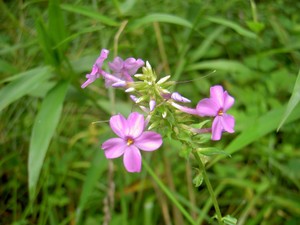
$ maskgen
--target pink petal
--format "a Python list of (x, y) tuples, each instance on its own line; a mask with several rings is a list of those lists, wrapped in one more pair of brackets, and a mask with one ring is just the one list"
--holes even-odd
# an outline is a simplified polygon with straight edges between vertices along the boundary
[(140, 172), (141, 170), (141, 165), (142, 161), (141, 154), (138, 148), (133, 145), (130, 146), (126, 148), (124, 153), (123, 162), (125, 167), (128, 172)]
[(197, 113), (201, 116), (216, 116), (219, 110), (220, 109), (218, 105), (214, 100), (215, 99), (210, 98), (206, 98), (200, 101), (199, 101), (196, 107)]
[(226, 90), (224, 93), (224, 102), (223, 109), (225, 113), (229, 108), (232, 108), (230, 107), (234, 104), (234, 100), (235, 101), (233, 97), (228, 94)]
[(222, 118), (221, 120), (224, 131), (228, 132), (229, 133), (234, 133), (234, 130), (235, 120), (233, 116), (227, 114), (223, 114)]
[(191, 108), (183, 106), (180, 105), (174, 102), (171, 102), (172, 106), (178, 109), (183, 112), (193, 115), (198, 115), (198, 113), (196, 109)]
[(217, 116), (214, 120), (212, 126), (212, 135), (211, 139), (214, 140), (220, 140), (222, 135), (223, 129), (222, 120), (221, 122), (222, 118), (223, 117)]
[(105, 49), (102, 49), (100, 55), (97, 59), (95, 63), (95, 64), (100, 70), (102, 67), (102, 65), (105, 59), (108, 57), (109, 51)]
[(128, 73), (130, 76), (135, 74), (139, 68), (143, 66), (144, 65), (144, 61), (140, 59), (137, 59), (137, 60), (131, 57), (131, 58), (126, 59), (124, 62), (124, 68)]
[(210, 98), (212, 99), (216, 102), (218, 109), (223, 108), (224, 104), (224, 94), (223, 87), (219, 85), (217, 85), (210, 88)]
[(128, 124), (125, 118), (120, 114), (113, 116), (110, 119), (110, 125), (114, 133), (120, 137), (123, 138), (127, 135), (128, 131)]
[(135, 140), (134, 144), (140, 149), (146, 151), (153, 151), (159, 148), (162, 144), (163, 143), (161, 135), (155, 132), (151, 131), (145, 131), (141, 136), (136, 139)]
[(123, 62), (122, 58), (118, 57), (117, 57), (112, 61), (114, 62), (109, 62), (108, 64), (110, 68), (114, 73), (118, 73), (122, 70), (123, 66)]
[(124, 154), (124, 151), (127, 146), (124, 140), (120, 138), (111, 138), (103, 143), (101, 147), (104, 151), (106, 158), (117, 158)]
[(130, 136), (135, 139), (135, 138), (139, 137), (142, 133), (144, 129), (144, 116), (141, 114), (136, 112), (132, 112), (129, 116), (127, 120), (128, 123), (129, 131), (127, 134), (129, 136)]
[(176, 101), (185, 103), (189, 103), (192, 102), (188, 99), (184, 97), (177, 92), (173, 92), (171, 95), (171, 98)]

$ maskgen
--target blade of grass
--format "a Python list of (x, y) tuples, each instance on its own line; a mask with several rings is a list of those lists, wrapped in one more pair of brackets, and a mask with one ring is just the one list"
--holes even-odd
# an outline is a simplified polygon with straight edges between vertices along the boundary
[(193, 28), (193, 26), (191, 22), (187, 20), (180, 17), (168, 14), (158, 13), (154, 13), (145, 16), (139, 19), (133, 21), (128, 27), (129, 29), (127, 30), (133, 30), (138, 28), (142, 26), (147, 24), (151, 24), (155, 22), (162, 22), (174, 24), (182, 26), (189, 28)]
[(82, 15), (83, 15), (92, 19), (94, 19), (106, 25), (111, 26), (119, 26), (119, 22), (118, 22), (95, 11), (93, 9), (81, 6), (72, 5), (66, 4), (61, 4), (60, 7), (64, 10)]
[(43, 81), (48, 80), (51, 76), (51, 71), (49, 67), (43, 67), (39, 68), (36, 68), (17, 75), (18, 79), (17, 79), (12, 82), (8, 84), (0, 90), (0, 111), (2, 110), (13, 102), (26, 95), (37, 88)]
[(85, 179), (80, 197), (79, 204), (76, 210), (76, 224), (80, 224), (81, 217), (85, 206), (88, 199), (93, 190), (93, 189), (96, 185), (98, 179), (103, 172), (108, 166), (108, 162), (105, 158), (104, 153), (103, 155), (100, 151), (96, 150), (90, 167), (88, 171)]
[(41, 171), (42, 165), (52, 137), (59, 121), (63, 105), (64, 100), (68, 86), (68, 82), (62, 82), (54, 87), (47, 95), (43, 101), (40, 109), (37, 116), (36, 116), (31, 135), (30, 142), (29, 150), (28, 167), (28, 172), (29, 176), (28, 180), (30, 200), (34, 200), (35, 193), (38, 180)]
[(201, 70), (208, 70), (206, 69), (213, 70), (220, 70), (230, 72), (239, 72), (244, 74), (248, 74), (250, 73), (250, 69), (241, 63), (237, 61), (224, 59), (219, 59), (217, 60), (210, 60), (204, 61), (187, 66), (186, 71)]
[(296, 82), (295, 83), (293, 91), (290, 99), (289, 100), (289, 101), (283, 116), (277, 129), (278, 132), (282, 126), (300, 101), (300, 69), (299, 71)]
[(181, 212), (184, 216), (190, 223), (191, 224), (196, 225), (196, 223), (189, 213), (186, 210), (175, 197), (171, 192), (163, 183), (157, 176), (154, 172), (149, 166), (145, 160), (142, 161), (144, 167), (161, 189), (168, 197), (173, 203)]
[(242, 27), (238, 24), (231, 21), (223, 18), (211, 17), (206, 17), (206, 18), (208, 21), (222, 25), (223, 25), (232, 29), (238, 33), (239, 34), (246, 37), (251, 38), (255, 38), (257, 37), (256, 34)]
[(191, 62), (194, 62), (199, 60), (200, 59), (201, 59), (211, 46), (214, 41), (226, 30), (226, 27), (222, 26), (218, 26), (213, 32), (207, 36), (205, 40), (200, 44), (198, 48), (195, 49), (192, 53), (191, 58)]

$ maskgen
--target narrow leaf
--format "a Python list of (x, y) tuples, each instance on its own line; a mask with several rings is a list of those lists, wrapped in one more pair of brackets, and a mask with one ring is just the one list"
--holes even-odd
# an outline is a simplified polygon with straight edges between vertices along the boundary
[(299, 102), (300, 100), (300, 69), (299, 71), (292, 94), (285, 111), (283, 116), (277, 129), (277, 132), (280, 129), (285, 122), (286, 120)]
[(187, 66), (186, 70), (188, 71), (199, 70), (205, 70), (209, 69), (214, 70), (220, 70), (230, 72), (239, 72), (245, 74), (249, 74), (251, 70), (247, 67), (241, 63), (237, 61), (224, 59), (220, 59), (216, 60), (210, 60), (204, 61)]
[(38, 87), (43, 81), (48, 80), (51, 76), (51, 71), (49, 67), (44, 67), (40, 68), (36, 68), (17, 75), (14, 75), (18, 78), (13, 81), (5, 86), (0, 90), (0, 111), (4, 109), (6, 107), (13, 102), (26, 95), (30, 93)]
[(33, 200), (34, 199), (36, 187), (42, 166), (49, 144), (52, 137), (59, 121), (63, 105), (63, 101), (68, 87), (68, 83), (66, 81), (55, 86), (47, 95), (43, 101), (40, 109), (35, 119), (31, 135), (30, 142), (28, 164), (28, 169), (29, 179), (28, 181), (29, 185), (29, 189), (30, 199)]
[(221, 18), (213, 17), (207, 17), (206, 19), (214, 23), (220, 24), (230, 28), (234, 30), (239, 34), (246, 37), (251, 38), (255, 38), (257, 37), (256, 34), (242, 27), (238, 24), (233, 22), (232, 21)]
[(95, 155), (90, 168), (89, 169), (87, 173), (86, 178), (84, 182), (82, 191), (80, 197), (79, 204), (76, 211), (76, 222), (77, 224), (80, 220), (87, 201), (96, 185), (97, 182), (100, 176), (103, 172), (108, 166), (108, 161), (105, 157), (103, 153), (100, 150), (95, 152)]
[(60, 7), (64, 10), (75, 13), (83, 15), (88, 17), (99, 21), (103, 23), (104, 24), (111, 26), (118, 26), (119, 24), (118, 22), (97, 12), (92, 9), (81, 6), (70, 5), (66, 4), (61, 4)]
[(191, 28), (193, 27), (192, 23), (189, 21), (180, 17), (168, 14), (158, 13), (154, 13), (145, 16), (141, 18), (136, 20), (129, 25), (129, 30), (133, 30), (144, 25), (155, 22), (161, 22), (170, 23), (186, 27)]

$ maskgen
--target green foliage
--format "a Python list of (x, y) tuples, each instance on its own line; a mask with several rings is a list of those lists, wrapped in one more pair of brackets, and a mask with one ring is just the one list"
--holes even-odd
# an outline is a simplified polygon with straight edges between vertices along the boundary
[[(141, 58), (150, 62), (159, 79), (170, 74), (176, 82), (172, 88), (191, 100), (194, 107), (201, 98), (209, 97), (209, 86), (221, 83), (235, 99), (235, 105), (230, 111), (236, 118), (235, 135), (224, 134), (221, 142), (209, 142), (209, 135), (202, 139), (184, 132), (184, 127), (172, 127), (174, 132), (169, 133), (163, 128), (175, 122), (171, 114), (156, 126), (167, 136), (193, 142), (193, 146), (206, 161), (207, 172), (218, 200), (225, 224), (300, 224), (299, 195), (300, 130), (299, 81), (300, 42), (299, 15), (300, 2), (294, 1), (215, 0), (193, 1), (75, 1), (0, 1), (1, 19), (0, 44), (0, 180), (0, 224), (56, 224), (103, 224), (110, 221), (110, 224), (215, 224), (213, 205), (203, 181), (202, 171), (198, 170), (191, 153), (191, 148), (176, 141), (165, 141), (163, 147), (152, 154), (143, 154), (143, 171), (139, 174), (128, 174), (124, 171), (121, 158), (114, 160), (112, 169), (100, 148), (102, 142), (113, 136), (107, 123), (111, 113), (122, 113), (127, 116), (129, 112), (139, 110), (124, 94), (122, 90), (108, 91), (100, 79), (83, 91), (80, 87), (102, 47), (111, 50), (109, 61), (115, 56)], [(190, 123), (189, 118), (182, 118)]]

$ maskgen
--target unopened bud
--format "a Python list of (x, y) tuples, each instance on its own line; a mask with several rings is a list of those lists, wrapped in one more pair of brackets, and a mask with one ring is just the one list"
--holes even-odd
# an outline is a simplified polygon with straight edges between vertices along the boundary
[(171, 76), (169, 75), (167, 76), (166, 76), (160, 79), (157, 83), (157, 84), (161, 84), (167, 81)]

